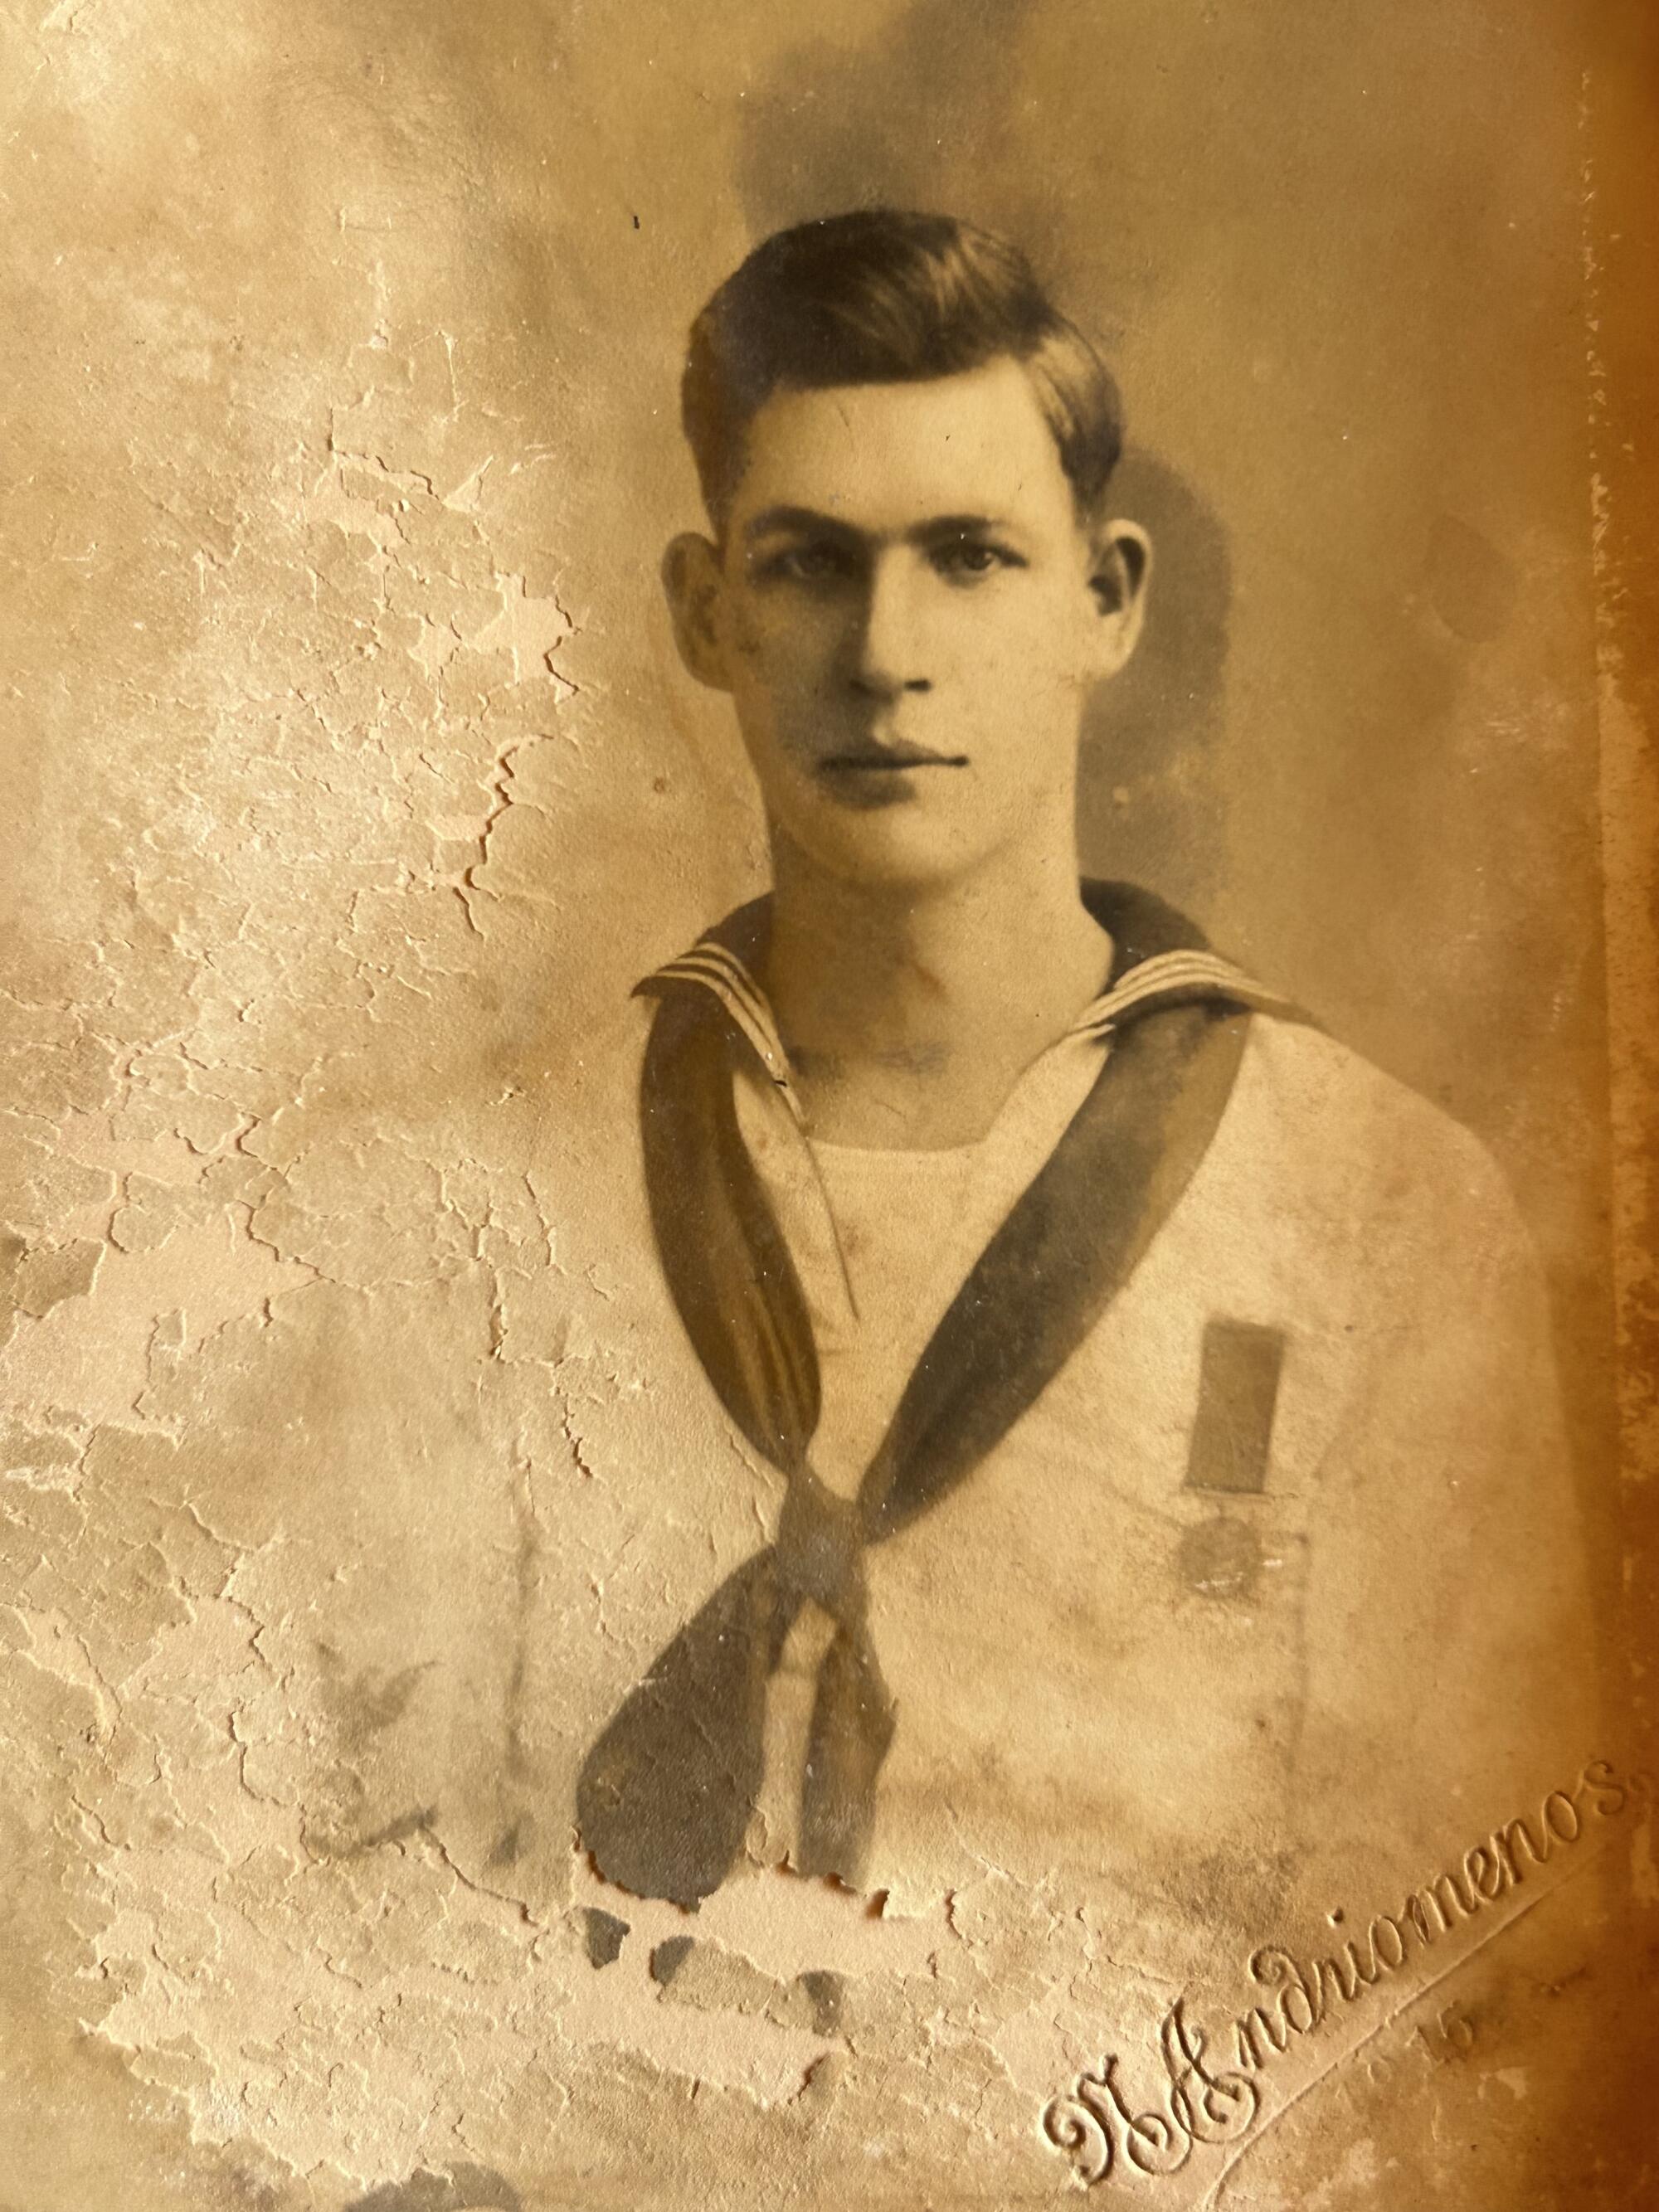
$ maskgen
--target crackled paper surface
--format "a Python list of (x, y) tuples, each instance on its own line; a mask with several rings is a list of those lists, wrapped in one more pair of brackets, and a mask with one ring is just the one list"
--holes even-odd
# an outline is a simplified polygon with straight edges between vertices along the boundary
[[(0, 33), (6, 214), (4, 1095), (0, 1097), (0, 1715), (7, 1778), (0, 2203), (34, 2212), (410, 2212), (732, 2204), (1620, 2207), (1642, 2201), (1640, 1964), (1658, 1896), (1628, 1621), (1652, 1595), (1641, 1515), (1652, 1449), (1641, 1139), (1651, 1083), (1633, 411), (1636, 52), (1560, 8), (1012, 5), (662, 6), (9, 0)], [(609, 1717), (711, 1590), (770, 1537), (779, 1486), (724, 1419), (667, 1304), (638, 1174), (639, 980), (766, 884), (764, 827), (725, 708), (680, 670), (655, 576), (663, 544), (701, 521), (675, 409), (687, 323), (754, 241), (785, 223), (876, 201), (948, 209), (1017, 239), (1113, 364), (1130, 422), (1115, 499), (1158, 549), (1146, 637), (1087, 726), (1078, 835), (1085, 873), (1151, 884), (1322, 1026), (1257, 1097), (1085, 1381), (1094, 1440), (1034, 1413), (1036, 1489), (963, 1488), (917, 1552), (872, 1567), (910, 1699), (870, 1879), (853, 1887), (794, 1874), (775, 1820), (696, 1911), (608, 1880), (577, 1831), (578, 1778)], [(1320, 1395), (1352, 1328), (1426, 1364), (1480, 1428), (1481, 1505), (1456, 1497), (1461, 1440), (1433, 1391), (1372, 1420)], [(1560, 1433), (1482, 1361), (1498, 1314), (1563, 1387)], [(1367, 1274), (1364, 1211), (1386, 1183), (1405, 1222), (1386, 1282)], [(1287, 1168), (1273, 1103), (1291, 1085), (1319, 1145)], [(1335, 1565), (1318, 1547), (1330, 1469), (1353, 1495)], [(1263, 1342), (1262, 1301), (1296, 1296), (1301, 1335)], [(1273, 1175), (1302, 1194), (1283, 1220), (1252, 1213)], [(1238, 1419), (1188, 1433), (1213, 1378)], [(1492, 1435), (1528, 1477), (1504, 1508)]]

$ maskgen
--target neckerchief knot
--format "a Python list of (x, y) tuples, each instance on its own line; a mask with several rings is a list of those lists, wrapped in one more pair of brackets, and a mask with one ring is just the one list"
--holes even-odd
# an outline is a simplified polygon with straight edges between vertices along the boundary
[(790, 1478), (784, 1497), (775, 1549), (780, 1590), (786, 1602), (812, 1601), (848, 1630), (861, 1626), (868, 1608), (861, 1554), (865, 1533), (858, 1499), (837, 1497), (805, 1463)]

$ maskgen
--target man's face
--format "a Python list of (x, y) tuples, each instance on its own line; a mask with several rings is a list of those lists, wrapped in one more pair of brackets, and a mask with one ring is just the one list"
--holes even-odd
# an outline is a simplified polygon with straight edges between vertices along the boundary
[(836, 877), (920, 888), (960, 874), (1020, 836), (1070, 830), (1082, 705), (1090, 686), (1122, 664), (1134, 641), (1146, 544), (1131, 526), (1112, 525), (1093, 538), (1080, 527), (1054, 438), (1021, 366), (1009, 359), (936, 381), (775, 392), (750, 423), (744, 469), (719, 549), (696, 537), (677, 539), (664, 566), (683, 653), (698, 678), (730, 692), (773, 830)]

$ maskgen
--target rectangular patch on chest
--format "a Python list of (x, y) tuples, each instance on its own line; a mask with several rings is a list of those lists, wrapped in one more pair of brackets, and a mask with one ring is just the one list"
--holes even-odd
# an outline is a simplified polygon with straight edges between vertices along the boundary
[(1286, 1341), (1284, 1330), (1217, 1316), (1207, 1322), (1204, 1333), (1199, 1392), (1185, 1480), (1187, 1488), (1233, 1494), (1260, 1494), (1266, 1489), (1273, 1419)]

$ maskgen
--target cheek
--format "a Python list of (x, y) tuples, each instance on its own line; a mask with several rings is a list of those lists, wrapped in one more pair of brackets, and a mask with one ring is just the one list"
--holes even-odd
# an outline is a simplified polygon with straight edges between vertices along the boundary
[(728, 672), (732, 701), (747, 750), (763, 781), (812, 742), (813, 733), (823, 714), (826, 654), (811, 632), (799, 623), (784, 628), (750, 610), (734, 617), (728, 635)]
[(729, 653), (737, 661), (751, 665), (761, 657), (763, 641), (763, 631), (757, 620), (753, 607), (740, 599), (730, 610), (727, 620), (726, 644)]
[(958, 681), (979, 696), (988, 708), (1017, 693), (1030, 710), (1040, 711), (1043, 702), (1074, 701), (1086, 675), (1086, 642), (1075, 622), (1048, 605), (1009, 605), (994, 611), (994, 618), (970, 619), (960, 625), (952, 657)]
[(728, 603), (727, 636), (731, 651), (760, 671), (784, 675), (793, 669), (815, 665), (833, 651), (845, 619), (832, 604), (817, 604), (801, 594), (781, 598), (750, 590), (736, 593)]
[(822, 714), (833, 692), (841, 648), (840, 633), (833, 618), (778, 620), (749, 609), (734, 619), (729, 635), (732, 690), (740, 711), (758, 723), (784, 732)]

